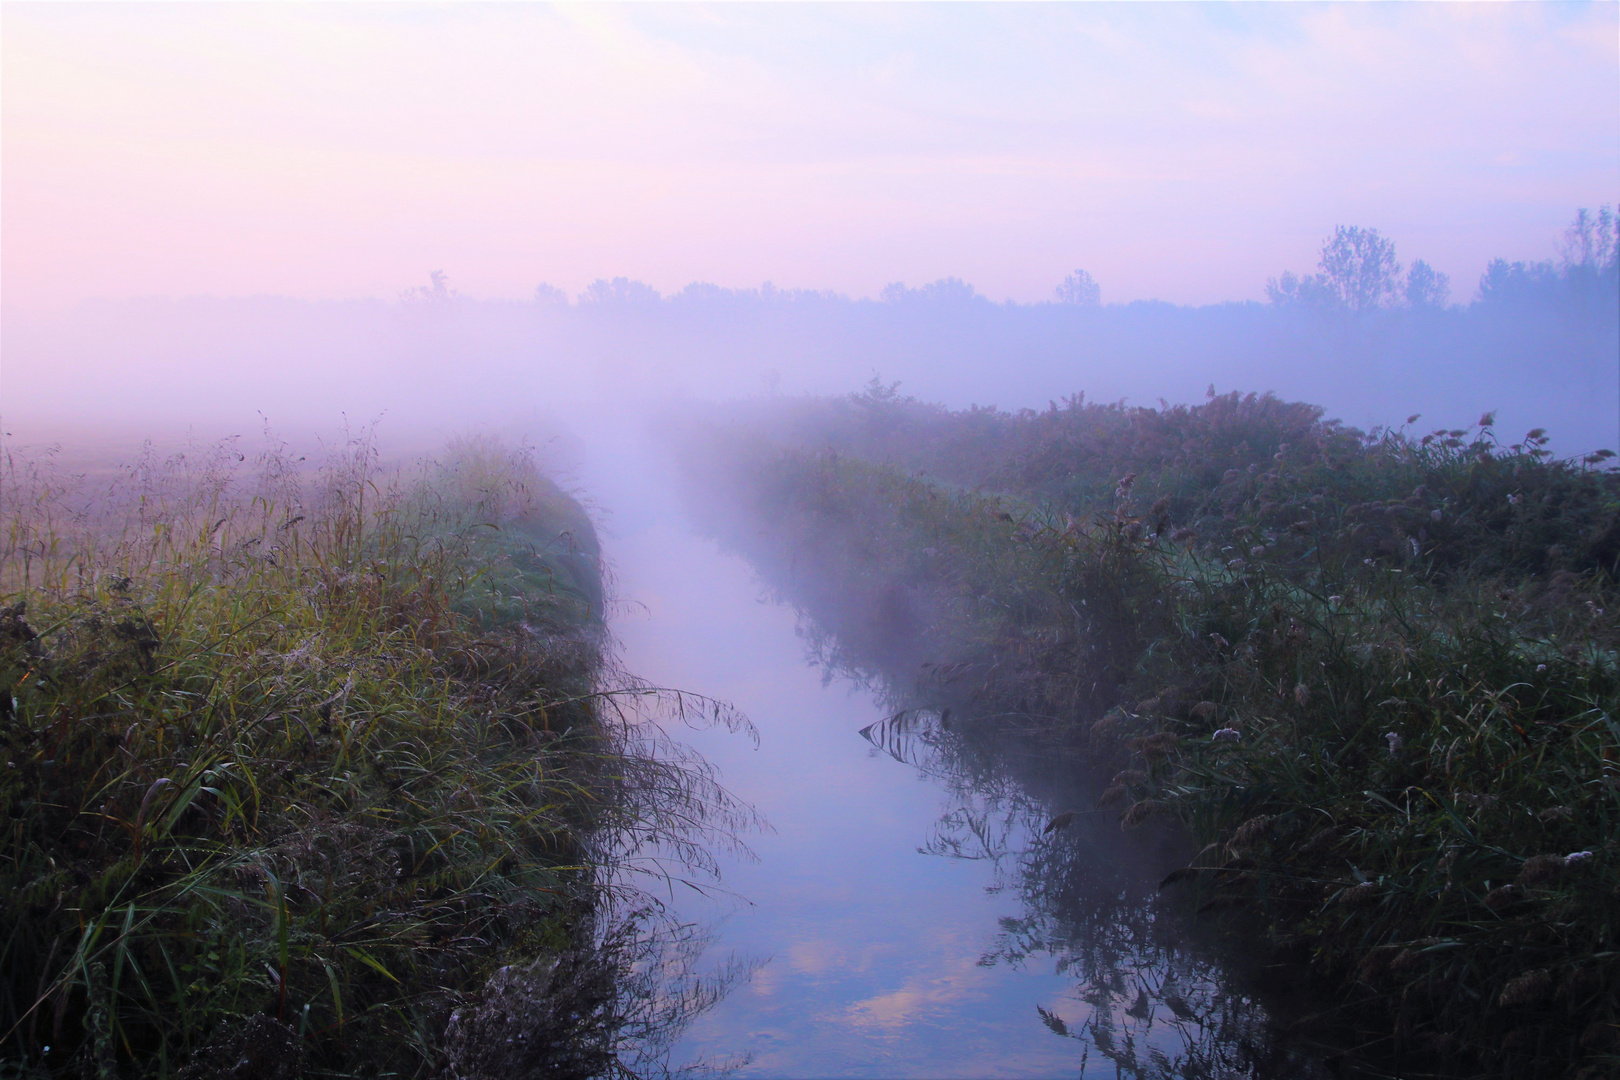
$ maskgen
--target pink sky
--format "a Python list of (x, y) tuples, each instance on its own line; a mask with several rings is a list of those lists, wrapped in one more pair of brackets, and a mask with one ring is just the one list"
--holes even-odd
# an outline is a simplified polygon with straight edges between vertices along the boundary
[(1546, 258), (1574, 209), (1620, 199), (1620, 5), (938, 6), (718, 6), (54, 5), (7, 3), (3, 9), (2, 299), (16, 309), (53, 308), (92, 296), (281, 294), (302, 297), (392, 296), (439, 268), (470, 295), (526, 297), (543, 280), (576, 292), (598, 276), (631, 275), (668, 292), (694, 280), (874, 293), (886, 283), (961, 276), (995, 299), (1041, 300), (1071, 268), (1088, 268), (1111, 301), (1153, 296), (1184, 303), (1260, 297), (1268, 274), (1312, 267), (1321, 238), (1338, 223), (1373, 225), (1454, 277), (1454, 298), (1466, 299), (1489, 257)]

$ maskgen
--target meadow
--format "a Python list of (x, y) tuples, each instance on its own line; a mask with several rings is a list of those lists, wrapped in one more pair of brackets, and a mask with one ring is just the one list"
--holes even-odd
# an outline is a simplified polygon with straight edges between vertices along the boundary
[(157, 454), (88, 477), (6, 447), (0, 499), (0, 807), (0, 1075), (21, 1077), (592, 1076), (656, 1072), (659, 1043), (720, 991), (683, 968), (693, 952), (634, 882), (648, 874), (702, 876), (730, 824), (746, 818), (700, 761), (672, 749), (647, 709), (743, 724), (719, 704), (641, 685), (605, 661), (604, 586), (596, 535), (587, 514), (524, 453), (487, 439), (463, 439), (415, 468), (384, 468), (372, 438), (362, 434), (312, 464), (273, 442), (251, 460), (234, 442)]
[(1504, 444), (1487, 415), (1471, 430), (1347, 429), (1310, 406), (1265, 396), (1211, 393), (1202, 405), (1138, 408), (1072, 399), (1043, 411), (949, 410), (913, 400), (875, 379), (864, 393), (838, 399), (775, 399), (722, 409), (672, 432), (705, 520), (827, 625), (835, 661), (901, 681), (989, 738), (1040, 742), (1074, 769), (1101, 773), (1097, 806), (1050, 807), (1056, 835), (1079, 814), (1107, 811), (1127, 830), (1170, 821), (1185, 831), (1196, 854), (1162, 883), (1167, 896), (1256, 939), (1276, 970), (1303, 970), (1331, 1004), (1296, 1024), (1334, 1030), (1348, 1061), (1379, 1074), (1409, 1076), (1609, 1076), (1620, 1066), (1620, 972), (1614, 942), (1620, 910), (1620, 849), (1613, 838), (1620, 788), (1615, 574), (1620, 557), (1620, 479), (1604, 452), (1558, 461), (1541, 430)]

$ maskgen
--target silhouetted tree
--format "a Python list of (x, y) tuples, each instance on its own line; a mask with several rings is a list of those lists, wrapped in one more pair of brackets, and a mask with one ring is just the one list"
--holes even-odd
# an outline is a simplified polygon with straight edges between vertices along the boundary
[(912, 302), (955, 304), (966, 304), (976, 299), (982, 299), (971, 285), (956, 277), (947, 277), (911, 290), (900, 282), (894, 282), (884, 287), (880, 294), (882, 300), (889, 303)]
[(1084, 307), (1100, 307), (1100, 286), (1086, 270), (1076, 269), (1057, 286), (1055, 291), (1056, 299), (1061, 303)]
[(447, 304), (459, 294), (448, 287), (446, 273), (440, 269), (429, 273), (430, 285), (407, 289), (400, 294), (401, 301), (410, 305)]
[(1620, 217), (1604, 204), (1595, 214), (1584, 208), (1578, 210), (1575, 220), (1566, 231), (1564, 241), (1560, 248), (1566, 271), (1573, 269), (1584, 270), (1595, 276), (1614, 275), (1620, 270)]
[(1449, 276), (1434, 270), (1422, 259), (1413, 262), (1408, 272), (1404, 292), (1405, 303), (1415, 309), (1444, 307), (1449, 297)]
[(1415, 262), (1403, 285), (1395, 243), (1372, 228), (1340, 225), (1323, 244), (1317, 274), (1303, 276), (1288, 272), (1267, 281), (1267, 296), (1274, 305), (1302, 303), (1359, 314), (1404, 303), (1417, 307), (1443, 306), (1449, 295), (1449, 279), (1420, 260)]
[(646, 304), (658, 302), (661, 298), (658, 291), (645, 283), (623, 277), (617, 277), (611, 280), (599, 279), (591, 283), (579, 298), (582, 303), (605, 304)]
[(1589, 309), (1594, 303), (1600, 310), (1620, 305), (1620, 218), (1606, 205), (1594, 213), (1581, 207), (1559, 246), (1561, 262), (1492, 260), (1480, 280), (1478, 303), (1488, 306), (1535, 304), (1571, 304)]
[(1394, 242), (1380, 235), (1376, 229), (1338, 226), (1334, 235), (1323, 247), (1319, 268), (1338, 305), (1357, 313), (1392, 305), (1401, 297), (1399, 277), (1402, 267), (1396, 259)]

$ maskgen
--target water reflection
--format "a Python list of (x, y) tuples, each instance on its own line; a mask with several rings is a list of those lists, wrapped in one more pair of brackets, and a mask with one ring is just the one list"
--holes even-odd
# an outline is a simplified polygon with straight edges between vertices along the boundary
[(978, 962), (987, 967), (1046, 967), (1072, 981), (1072, 991), (1035, 1008), (1040, 1022), (1052, 1035), (1078, 1043), (1081, 1073), (1094, 1063), (1130, 1077), (1312, 1076), (1320, 1073), (1310, 1052), (1278, 1041), (1266, 1006), (1244, 987), (1231, 948), (1156, 895), (1157, 868), (1184, 862), (1185, 853), (1176, 834), (1164, 831), (1122, 840), (1116, 814), (1093, 810), (1095, 783), (1079, 763), (1016, 737), (1007, 745), (1005, 725), (952, 718), (950, 709), (913, 708), (894, 713), (860, 731), (875, 748), (939, 782), (953, 797), (921, 850), (941, 858), (979, 861), (992, 868), (990, 890), (1016, 894), (1023, 912), (999, 919), (999, 929)]
[[(712, 934), (711, 971), (733, 961), (750, 966), (750, 976), (689, 1024), (668, 1051), (668, 1068), (731, 1061), (740, 1076), (789, 1077), (1007, 1076), (1308, 1077), (1318, 1074), (1308, 1055), (1276, 1039), (1237, 951), (1202, 921), (1159, 901), (1156, 883), (1189, 855), (1182, 838), (1152, 825), (1124, 835), (1115, 816), (1093, 814), (1100, 778), (1043, 746), (1013, 718), (952, 713), (862, 658), (823, 585), (796, 596), (762, 549), (743, 558), (657, 508), (659, 479), (648, 469), (646, 487), (622, 497), (638, 516), (609, 521), (606, 532), (622, 595), (636, 601), (614, 620), (627, 668), (659, 685), (678, 686), (730, 702), (758, 725), (759, 747), (722, 731), (692, 732), (685, 740), (717, 769), (727, 789), (759, 810), (775, 829), (748, 839), (758, 861), (720, 856), (723, 894), (673, 887), (661, 897), (669, 918)], [(1073, 815), (1060, 829), (1046, 827), (1066, 811)], [(611, 507), (612, 488), (591, 480)]]

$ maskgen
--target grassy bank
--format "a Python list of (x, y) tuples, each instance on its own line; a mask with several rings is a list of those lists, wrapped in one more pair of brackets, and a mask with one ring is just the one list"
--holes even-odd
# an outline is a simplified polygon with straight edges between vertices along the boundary
[(1011, 714), (1084, 762), (1111, 761), (1115, 778), (1099, 798), (1129, 828), (1158, 817), (1180, 819), (1203, 850), (1166, 884), (1215, 917), (1229, 909), (1264, 926), (1278, 957), (1307, 961), (1343, 1004), (1334, 1014), (1365, 1037), (1364, 1058), (1398, 1075), (1598, 1076), (1620, 1067), (1620, 967), (1615, 961), (1620, 855), (1613, 841), (1620, 773), (1614, 576), (1620, 538), (1620, 480), (1602, 460), (1553, 461), (1540, 433), (1503, 446), (1490, 426), (1424, 435), (1346, 430), (1307, 406), (1229, 394), (1193, 408), (1137, 409), (1070, 402), (1041, 413), (945, 412), (874, 384), (865, 395), (832, 402), (780, 402), (684, 436), (684, 452), (717, 527), (831, 614), (841, 650), (989, 714)]
[(608, 850), (701, 840), (704, 811), (729, 808), (698, 762), (654, 758), (601, 688), (602, 588), (595, 535), (584, 512), (522, 455), (485, 441), (462, 442), (421, 470), (388, 473), (365, 439), (348, 444), (317, 471), (279, 451), (248, 463), (232, 446), (143, 461), (94, 482), (56, 475), (42, 460), (5, 460), (0, 613), (0, 806), (0, 1068), (15, 1076), (383, 1076), (601, 1075), (621, 1070), (625, 1041), (677, 1017), (696, 997), (628, 1002), (625, 984), (648, 965), (632, 919), (608, 922)]

